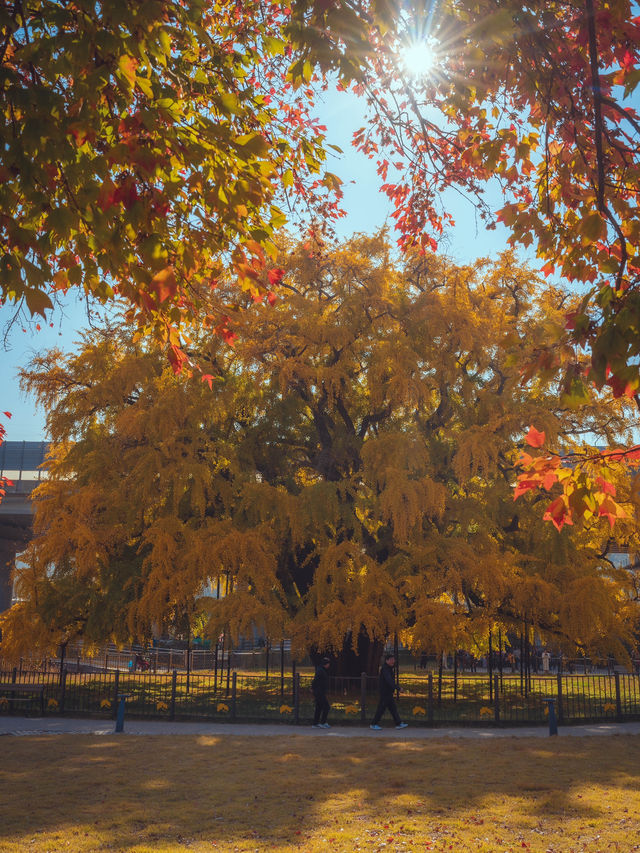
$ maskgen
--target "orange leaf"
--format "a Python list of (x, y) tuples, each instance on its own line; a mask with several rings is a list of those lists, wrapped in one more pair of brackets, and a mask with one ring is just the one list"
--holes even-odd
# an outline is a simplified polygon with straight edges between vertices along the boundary
[(136, 70), (138, 66), (138, 61), (133, 57), (129, 55), (122, 55), (118, 61), (119, 69), (131, 87), (134, 86), (136, 79)]
[(172, 266), (168, 266), (156, 274), (151, 280), (150, 287), (155, 293), (159, 304), (174, 296), (177, 289), (177, 282), (175, 276), (174, 270)]
[(169, 346), (168, 357), (172, 367), (173, 371), (176, 375), (181, 373), (184, 366), (188, 360), (187, 356), (181, 348), (173, 344)]
[(608, 519), (611, 529), (613, 529), (617, 519), (627, 517), (627, 515), (623, 508), (618, 504), (609, 496), (607, 496), (600, 506), (599, 515), (601, 517), (605, 517)]
[(532, 425), (525, 439), (528, 445), (535, 448), (539, 448), (544, 444), (545, 440), (545, 431), (537, 431)]
[(610, 482), (599, 476), (596, 481), (597, 485), (601, 488), (604, 493), (615, 497), (616, 493), (616, 487)]

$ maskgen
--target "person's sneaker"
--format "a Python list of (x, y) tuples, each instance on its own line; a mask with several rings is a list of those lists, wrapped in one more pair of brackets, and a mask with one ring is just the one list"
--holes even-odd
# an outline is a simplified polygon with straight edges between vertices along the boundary
[(382, 727), (376, 724), (371, 724), (369, 728), (375, 731), (379, 731), (382, 730)]
[(408, 727), (408, 723), (404, 722), (400, 722), (397, 726), (396, 724), (396, 729), (402, 729)]
[(321, 723), (320, 726), (322, 728), (327, 729), (331, 728), (330, 724), (326, 723)]
[(312, 728), (317, 728), (315, 729), (322, 728), (323, 728), (323, 725), (318, 723), (319, 724), (312, 724)]

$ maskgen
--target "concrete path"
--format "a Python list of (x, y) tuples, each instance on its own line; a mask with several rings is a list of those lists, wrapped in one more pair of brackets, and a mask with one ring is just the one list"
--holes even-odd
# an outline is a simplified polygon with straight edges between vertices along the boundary
[[(409, 727), (399, 732), (390, 723), (379, 732), (372, 731), (367, 727), (333, 727), (328, 730), (313, 729), (310, 725), (253, 724), (241, 723), (173, 722), (125, 719), (123, 735), (151, 735), (240, 736), (285, 737), (296, 736), (330, 738), (386, 738), (405, 739), (464, 738), (489, 739), (511, 737), (529, 737), (542, 738), (549, 737), (548, 727), (482, 728), (441, 728)], [(50, 734), (77, 734), (110, 735), (115, 733), (115, 724), (111, 721), (64, 717), (22, 717), (1, 715), (0, 720), (0, 735), (24, 736)], [(625, 723), (604, 723), (576, 726), (561, 726), (558, 733), (560, 737), (572, 736), (577, 737), (597, 735), (640, 735), (640, 722)]]

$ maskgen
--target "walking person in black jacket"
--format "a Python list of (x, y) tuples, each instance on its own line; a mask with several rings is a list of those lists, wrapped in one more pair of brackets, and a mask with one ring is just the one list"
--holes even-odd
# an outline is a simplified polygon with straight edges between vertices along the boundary
[(380, 671), (379, 682), (380, 700), (373, 719), (370, 728), (376, 731), (382, 730), (379, 722), (386, 709), (389, 709), (398, 730), (404, 728), (409, 724), (402, 721), (399, 715), (393, 694), (396, 688), (396, 682), (394, 669), (395, 663), (395, 657), (392, 651), (385, 655), (385, 659)]
[(313, 727), (327, 729), (331, 727), (327, 722), (327, 717), (330, 707), (327, 697), (329, 682), (328, 670), (330, 665), (330, 658), (324, 657), (316, 668), (315, 674), (312, 684), (312, 690), (315, 700), (315, 709)]

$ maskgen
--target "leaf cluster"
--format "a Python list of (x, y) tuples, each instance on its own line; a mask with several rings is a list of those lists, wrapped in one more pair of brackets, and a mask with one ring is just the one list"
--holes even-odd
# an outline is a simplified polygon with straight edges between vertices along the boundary
[(145, 0), (139, 3), (37, 0), (3, 5), (0, 15), (0, 244), (0, 300), (26, 305), (31, 314), (45, 314), (59, 293), (74, 287), (104, 303), (122, 296), (131, 308), (126, 321), (178, 348), (179, 326), (197, 315), (207, 323), (206, 299), (222, 270), (232, 271), (241, 287), (269, 288), (261, 274), (268, 255), (274, 253), (274, 234), (284, 221), (283, 205), (311, 207), (327, 218), (340, 181), (323, 177), (324, 135), (309, 114), (313, 93), (308, 85), (303, 96), (285, 78), (289, 63), (282, 34), (289, 12), (279, 3)]

